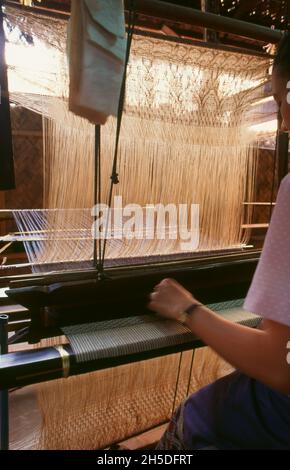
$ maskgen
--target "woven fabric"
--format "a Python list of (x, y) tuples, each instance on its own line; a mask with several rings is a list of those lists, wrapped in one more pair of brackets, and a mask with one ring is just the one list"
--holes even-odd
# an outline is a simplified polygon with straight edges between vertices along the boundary
[[(83, 324), (64, 327), (62, 329), (64, 333), (67, 337), (73, 350), (76, 355), (77, 362), (82, 362), (137, 353), (180, 345), (192, 341), (196, 339), (192, 332), (185, 326), (180, 323), (171, 320), (161, 319), (155, 316), (147, 315)], [(224, 302), (219, 304), (214, 304), (219, 314), (231, 321), (253, 327), (257, 326), (260, 319), (255, 315), (237, 307), (224, 310), (228, 303)], [(230, 301), (228, 305), (232, 306), (234, 301)]]
[(72, 348), (76, 354), (78, 363), (91, 360), (118, 356), (142, 352), (170, 346), (174, 346), (194, 339), (191, 332), (181, 324), (170, 320), (161, 320), (151, 319), (150, 316), (142, 316), (108, 321), (71, 326), (63, 328), (64, 333), (68, 338)]
[(241, 299), (237, 299), (229, 300), (222, 302), (207, 304), (207, 307), (215, 311), (219, 311), (228, 310), (236, 308), (241, 307), (243, 306), (244, 300), (242, 297)]

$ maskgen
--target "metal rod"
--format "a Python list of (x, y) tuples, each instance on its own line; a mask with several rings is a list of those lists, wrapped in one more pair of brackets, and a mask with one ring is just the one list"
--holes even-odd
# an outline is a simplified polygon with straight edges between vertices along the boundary
[[(198, 339), (187, 340), (183, 343), (158, 349), (145, 351), (112, 357), (97, 359), (85, 362), (77, 362), (77, 358), (70, 345), (66, 344), (59, 347), (50, 347), (20, 352), (10, 353), (0, 357), (0, 389), (20, 387), (36, 383), (53, 380), (70, 376), (77, 375), (108, 368), (165, 355), (200, 347), (204, 344)], [(64, 370), (64, 354), (60, 352), (61, 348), (66, 354), (66, 370)]]
[[(9, 446), (9, 419), (8, 396), (8, 390), (6, 389), (0, 392), (0, 450), (8, 450)], [(7, 334), (8, 316), (3, 314), (0, 317), (0, 356), (8, 354), (8, 332)]]
[[(217, 31), (230, 33), (239, 36), (266, 42), (278, 43), (282, 35), (282, 31), (278, 30), (273, 30), (263, 26), (211, 13), (207, 13), (191, 8), (156, 0), (135, 0), (134, 5), (137, 13), (143, 14), (149, 17), (157, 18), (183, 24), (199, 26), (211, 29)], [(18, 4), (14, 1), (5, 1), (7, 5), (41, 13), (48, 14), (54, 11), (44, 7), (40, 7), (36, 5), (31, 8)], [(130, 9), (131, 0), (124, 0), (126, 10)], [(56, 12), (63, 15), (69, 17), (69, 12), (61, 11)]]
[[(152, 349), (145, 349), (138, 352), (133, 352), (126, 354), (113, 355), (108, 357), (101, 357), (82, 362), (80, 362), (76, 354), (69, 344), (11, 353), (0, 356), (0, 390), (3, 389), (13, 388), (69, 376), (83, 374), (89, 372), (108, 368), (161, 356), (198, 348), (205, 345), (200, 339), (194, 336), (184, 336), (181, 334), (180, 338), (176, 338), (176, 343)], [(219, 311), (219, 315), (227, 317), (230, 321), (247, 324), (254, 328), (259, 321), (259, 317), (252, 314), (244, 315), (238, 319), (234, 310), (231, 315), (231, 306), (223, 311)], [(103, 350), (99, 349), (98, 352), (103, 356)]]
[[(161, 2), (157, 0), (135, 0), (135, 8), (138, 13), (144, 14), (150, 17), (159, 18), (179, 23), (179, 22), (190, 25), (194, 25), (212, 29), (216, 31), (225, 32), (244, 37), (259, 40), (259, 41), (276, 43), (281, 39), (282, 31), (278, 30), (273, 30), (263, 26), (226, 17), (208, 12), (202, 12), (198, 10), (187, 7), (172, 4), (165, 2)], [(129, 0), (125, 0), (125, 8), (129, 7)]]

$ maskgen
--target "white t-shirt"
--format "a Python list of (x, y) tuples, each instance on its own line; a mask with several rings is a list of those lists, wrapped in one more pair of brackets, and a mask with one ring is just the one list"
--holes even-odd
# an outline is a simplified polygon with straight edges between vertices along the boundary
[(279, 189), (275, 208), (274, 208), (271, 220), (260, 259), (244, 304), (244, 308), (265, 318), (290, 326), (290, 174), (283, 179)]

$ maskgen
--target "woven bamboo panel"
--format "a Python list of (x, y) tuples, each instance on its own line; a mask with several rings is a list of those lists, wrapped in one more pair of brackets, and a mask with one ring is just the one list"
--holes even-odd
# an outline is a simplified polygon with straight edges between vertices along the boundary
[(17, 107), (12, 109), (12, 124), (13, 140), (14, 156), (16, 175), (16, 190), (6, 192), (5, 197), (6, 208), (37, 208), (42, 207), (43, 179), (43, 160), (42, 137), (42, 117), (26, 109)]
[(15, 138), (13, 143), (16, 174), (16, 190), (6, 192), (5, 199), (7, 208), (37, 208), (42, 207), (42, 140), (31, 137), (20, 136), (20, 137)]
[[(277, 194), (277, 179), (278, 178), (274, 177), (275, 171), (274, 167), (275, 163), (274, 151), (270, 149), (260, 149), (259, 153), (257, 169), (257, 178), (256, 189), (255, 202), (270, 202), (272, 197), (274, 202)], [(258, 206), (254, 208), (253, 219), (253, 224), (264, 223), (268, 223), (270, 218), (271, 212), (269, 207), (265, 206)]]
[[(143, 432), (168, 420), (172, 412), (185, 397), (188, 389), (192, 392), (231, 371), (231, 367), (208, 348), (201, 348), (195, 352), (192, 374), (190, 374), (191, 352), (184, 352), (180, 362), (180, 353), (83, 375), (27, 387), (11, 394), (10, 416), (11, 420), (10, 449), (99, 449)], [(180, 364), (179, 378), (177, 372)]]
[(42, 131), (42, 116), (22, 107), (12, 107), (11, 110), (12, 127), (13, 131), (20, 130), (27, 130)]
[[(14, 158), (16, 178), (16, 189), (5, 192), (3, 207), (7, 209), (22, 208), (41, 208), (43, 204), (43, 154), (42, 131), (42, 117), (26, 109), (19, 107), (13, 107), (11, 110), (12, 124), (13, 142)], [(15, 229), (14, 224), (6, 223), (6, 231), (9, 232)]]

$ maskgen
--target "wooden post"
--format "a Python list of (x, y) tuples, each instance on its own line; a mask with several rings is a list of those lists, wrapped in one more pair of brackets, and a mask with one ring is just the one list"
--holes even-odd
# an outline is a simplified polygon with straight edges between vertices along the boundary
[[(8, 395), (8, 390), (2, 390), (0, 393), (0, 450), (8, 450), (9, 446), (9, 430)], [(4, 315), (0, 315), (0, 356), (8, 353), (8, 335), (7, 330), (8, 320), (8, 316), (3, 314)]]
[(279, 186), (282, 180), (288, 173), (288, 163), (289, 157), (288, 159), (289, 149), (289, 137), (288, 132), (286, 132), (279, 130), (277, 134), (277, 144), (276, 148), (277, 154), (277, 170), (278, 186)]
[[(216, 0), (201, 0), (201, 8), (202, 12), (209, 13), (215, 13), (215, 14), (219, 13), (219, 6)], [(219, 37), (219, 33), (216, 31), (211, 29), (205, 28), (204, 31), (204, 41), (209, 42), (214, 42), (212, 43), (218, 42)]]
[(1, 93), (0, 104), (0, 190), (7, 190), (14, 189), (15, 187), (14, 165), (13, 158), (12, 135), (11, 127), (10, 108), (8, 90), (7, 69), (5, 61), (5, 46), (4, 23), (4, 17), (2, 9), (3, 4), (2, 0), (0, 0), (0, 89)]
[(5, 192), (1, 191), (0, 192), (0, 236), (5, 234), (6, 232), (6, 220), (4, 219), (1, 220), (1, 210), (4, 209), (5, 209)]

